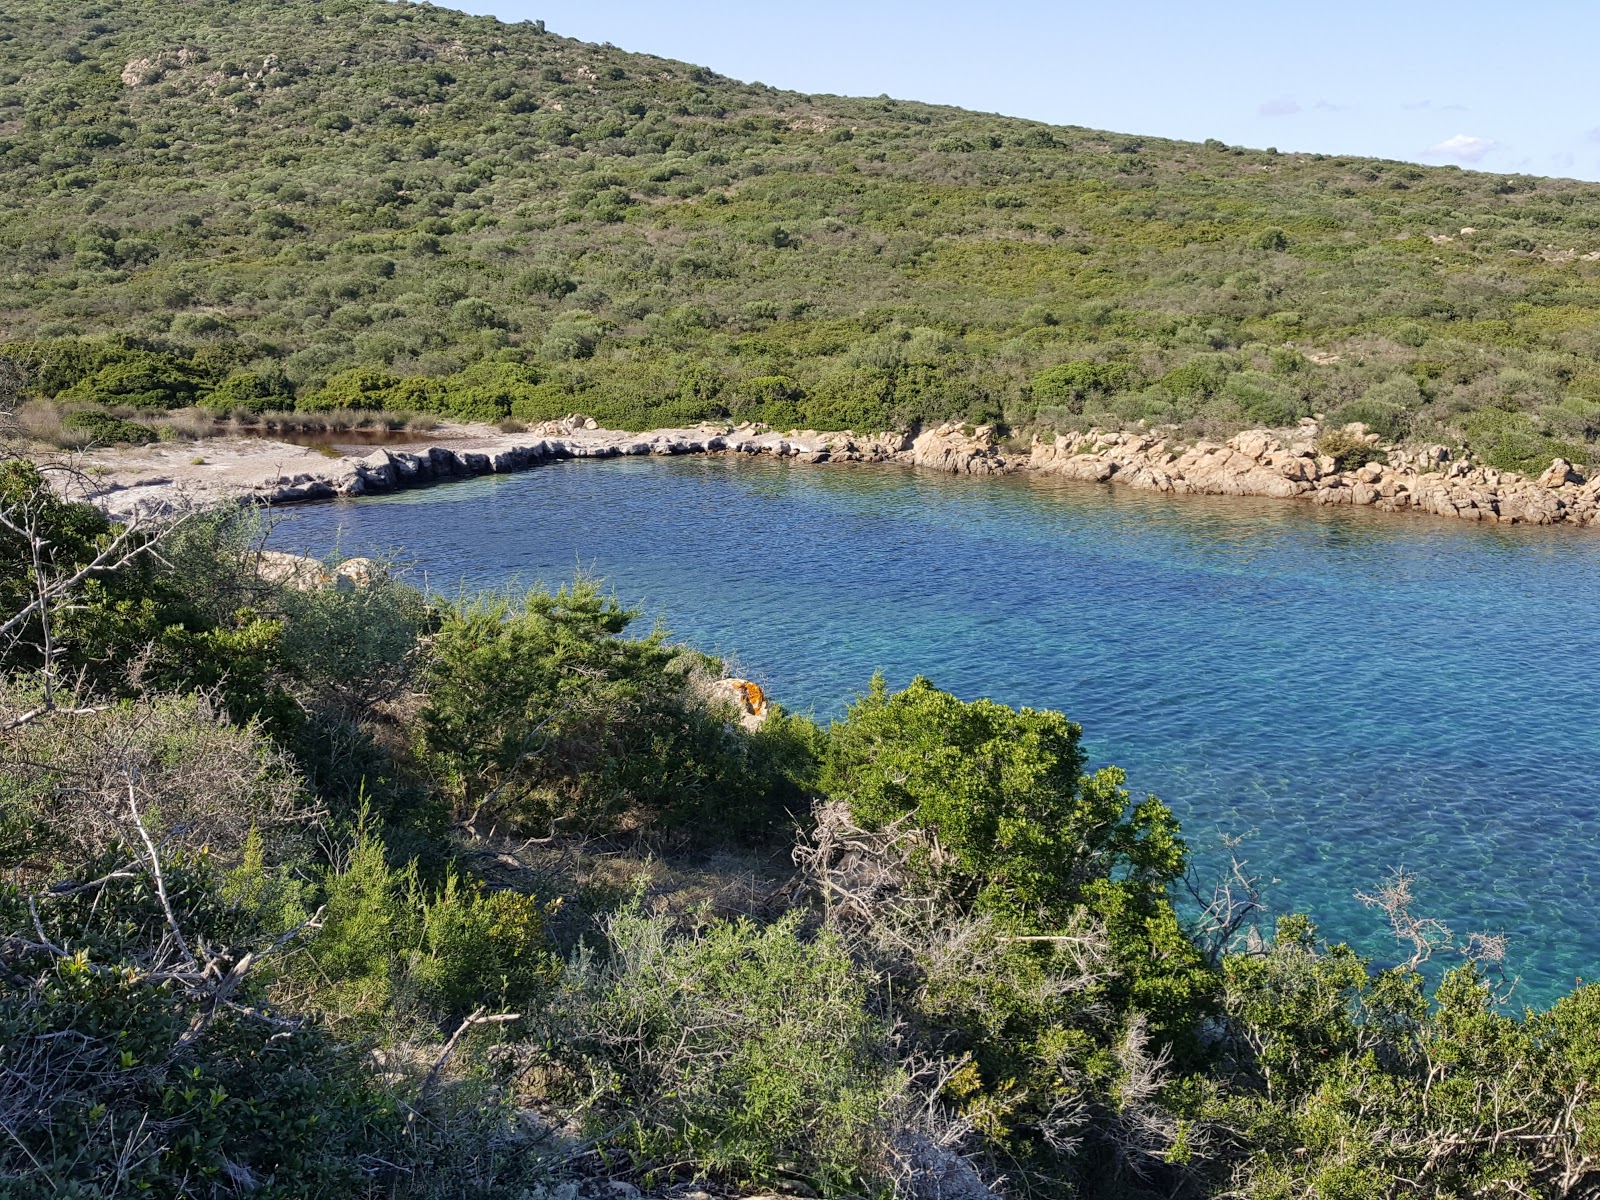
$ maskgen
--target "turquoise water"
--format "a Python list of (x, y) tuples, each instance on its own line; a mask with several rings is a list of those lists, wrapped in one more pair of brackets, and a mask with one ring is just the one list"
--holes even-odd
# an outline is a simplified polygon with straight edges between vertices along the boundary
[(1262, 500), (1180, 498), (1032, 479), (968, 480), (892, 468), (823, 467), (718, 458), (570, 462), (379, 498), (287, 509), (275, 545), (353, 553), (396, 549), (434, 589), (568, 579), (581, 563), (686, 641), (727, 654), (789, 707), (834, 716), (879, 668), (897, 685), (920, 673), (964, 697), (1059, 708), (1081, 724), (1094, 759), (1124, 766), (1135, 793), (1153, 792), (1175, 806), (1203, 868), (1216, 866), (1220, 834), (1250, 835), (1245, 850), (1276, 908), (1309, 911), (1327, 931), (1382, 957), (1394, 953), (1376, 915), (1352, 898), (1399, 864), (1418, 873), (1420, 908), (1459, 929), (1509, 934), (1520, 1000), (1544, 1000), (1600, 970), (1600, 535), (1570, 530), (1500, 529)]

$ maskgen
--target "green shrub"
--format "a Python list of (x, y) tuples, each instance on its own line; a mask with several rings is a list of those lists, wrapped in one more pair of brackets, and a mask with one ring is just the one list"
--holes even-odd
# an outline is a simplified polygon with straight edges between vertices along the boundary
[(1410, 414), (1405, 409), (1368, 397), (1343, 405), (1332, 414), (1331, 421), (1341, 426), (1354, 423), (1362, 424), (1385, 441), (1392, 442), (1402, 439), (1410, 428), (1411, 420)]
[(1530, 415), (1488, 408), (1470, 416), (1464, 423), (1471, 449), (1483, 460), (1498, 470), (1537, 475), (1549, 467), (1554, 458), (1560, 457), (1577, 462), (1588, 462), (1592, 454), (1586, 446), (1554, 439), (1542, 432), (1538, 421)]
[(631, 908), (606, 921), (606, 956), (579, 955), (555, 1004), (553, 1052), (570, 1071), (603, 1087), (589, 1125), (609, 1132), (608, 1143), (647, 1162), (689, 1161), (714, 1178), (740, 1184), (768, 1184), (797, 1176), (825, 1196), (859, 1195), (861, 1187), (887, 1183), (887, 1135), (904, 1083), (894, 1068), (887, 1022), (866, 1012), (866, 987), (841, 946), (833, 939), (801, 940), (798, 913), (763, 928), (747, 920), (713, 922), (690, 936), (675, 935), (668, 921)]
[(1031, 932), (1048, 933), (1068, 926), (1085, 910), (1106, 924), (1113, 953), (1125, 971), (1125, 997), (1171, 1033), (1183, 1031), (1206, 1006), (1214, 984), (1178, 922), (1166, 890), (1181, 875), (1187, 852), (1171, 812), (1153, 797), (1131, 805), (1116, 767), (1086, 775), (1080, 728), (1052, 710), (1012, 709), (986, 700), (964, 703), (920, 677), (893, 695), (879, 676), (831, 730), (820, 786), (869, 831), (896, 825), (928, 831), (940, 851), (921, 862), (922, 886), (960, 911), (991, 915)]
[[(92, 959), (78, 958), (39, 967), (30, 987), (0, 990), (0, 1066), (8, 1082), (0, 1108), (9, 1135), (0, 1148), (0, 1172), (7, 1196), (111, 1195), (122, 1189), (167, 1196), (242, 1195), (270, 1181), (272, 1195), (359, 1195), (367, 1183), (360, 1156), (398, 1147), (401, 1124), (354, 1054), (331, 1042), (313, 1026), (280, 1027), (230, 1010), (223, 1012), (190, 1053), (175, 1056), (172, 1049), (196, 1016), (186, 994)], [(140, 1135), (154, 1125), (162, 1130), (160, 1138)]]
[(554, 593), (536, 589), (518, 600), (493, 595), (460, 602), (443, 613), (425, 678), (424, 747), (445, 794), (464, 812), (489, 803), (495, 811), (538, 828), (556, 820), (568, 828), (610, 829), (620, 821), (732, 836), (759, 833), (800, 805), (792, 772), (804, 761), (810, 723), (780, 716), (754, 737), (728, 724), (729, 714), (706, 699), (703, 690), (716, 664), (702, 656), (668, 646), (660, 629), (641, 639), (619, 637), (637, 615), (601, 594), (594, 582), (583, 579)]
[(206, 382), (202, 375), (191, 366), (169, 355), (138, 353), (123, 361), (103, 367), (60, 393), (58, 398), (64, 402), (80, 402), (111, 406), (124, 406), (147, 411), (160, 411), (186, 407), (195, 404)]
[(1290, 425), (1307, 412), (1299, 395), (1284, 382), (1260, 372), (1247, 370), (1229, 376), (1220, 391), (1220, 396), (1236, 405), (1248, 421), (1255, 424), (1278, 427)]
[(401, 381), (396, 377), (381, 371), (366, 369), (355, 369), (338, 374), (329, 380), (325, 386), (299, 399), (296, 407), (303, 411), (358, 410), (377, 410), (392, 409), (395, 390)]
[(1063, 407), (1074, 413), (1082, 413), (1085, 399), (1091, 396), (1104, 396), (1127, 386), (1132, 375), (1125, 365), (1116, 363), (1106, 364), (1081, 360), (1066, 363), (1045, 369), (1034, 376), (1031, 384), (1033, 398), (1037, 404)]
[(1166, 372), (1156, 383), (1157, 388), (1177, 398), (1196, 398), (1208, 400), (1219, 392), (1236, 366), (1230, 358), (1220, 355), (1208, 354), (1198, 356)]
[(233, 412), (258, 413), (275, 409), (286, 409), (294, 407), (293, 388), (281, 374), (273, 373), (242, 372), (229, 376), (198, 401), (201, 407), (220, 416)]
[(554, 982), (559, 963), (548, 951), (544, 935), (545, 907), (532, 897), (509, 891), (488, 891), (449, 870), (441, 887), (429, 890), (421, 881), (415, 860), (398, 869), (389, 865), (384, 844), (363, 815), (341, 868), (326, 871), (322, 883), (324, 910), (321, 927), (305, 944), (290, 969), (312, 1005), (332, 1020), (375, 1031), (386, 1023), (458, 1020), (479, 1006), (519, 1009), (536, 1002)]
[(1316, 440), (1316, 449), (1319, 454), (1332, 459), (1336, 470), (1343, 471), (1354, 470), (1368, 463), (1385, 461), (1386, 454), (1368, 441), (1365, 437), (1342, 427), (1325, 429)]
[[(1587, 1097), (1600, 1074), (1600, 987), (1577, 989), (1547, 1012), (1510, 1016), (1498, 1002), (1484, 973), (1471, 961), (1446, 971), (1429, 997), (1423, 977), (1410, 964), (1379, 971), (1342, 944), (1322, 944), (1309, 920), (1299, 916), (1280, 919), (1277, 938), (1260, 953), (1227, 958), (1227, 1038), (1243, 1057), (1241, 1078), (1254, 1082), (1219, 1101), (1211, 1117), (1250, 1140), (1242, 1165), (1253, 1195), (1391, 1196), (1410, 1179), (1427, 1178), (1434, 1194), (1582, 1194), (1597, 1175), (1592, 1159), (1580, 1165), (1574, 1155), (1593, 1154), (1592, 1119), (1564, 1123), (1560, 1113), (1594, 1109)], [(1540, 1137), (1506, 1139), (1498, 1133), (1507, 1128), (1542, 1129)]]
[(79, 410), (67, 414), (60, 420), (63, 428), (87, 433), (93, 443), (104, 445), (121, 444), (144, 444), (158, 440), (156, 430), (150, 426), (113, 415), (102, 410)]

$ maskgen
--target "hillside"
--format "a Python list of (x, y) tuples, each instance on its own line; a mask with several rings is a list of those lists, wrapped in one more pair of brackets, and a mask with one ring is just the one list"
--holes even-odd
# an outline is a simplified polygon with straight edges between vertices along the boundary
[(0, 329), (32, 392), (82, 408), (376, 408), (533, 420), (580, 410), (632, 429), (723, 416), (818, 428), (881, 427), (946, 416), (1032, 427), (1174, 421), (1196, 436), (1322, 412), (1416, 440), (1466, 441), (1497, 466), (1528, 469), (1556, 453), (1592, 463), (1600, 428), (1600, 185), (1381, 161), (1137, 138), (894, 100), (808, 96), (730, 80), (709, 70), (432, 7), (365, 0), (111, 0), (69, 7), (15, 0), (0, 15)]

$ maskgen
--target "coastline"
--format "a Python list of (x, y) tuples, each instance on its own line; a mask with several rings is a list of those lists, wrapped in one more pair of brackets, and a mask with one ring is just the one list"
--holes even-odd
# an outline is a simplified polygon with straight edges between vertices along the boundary
[(984, 475), (1029, 472), (1063, 479), (1116, 484), (1175, 494), (1261, 496), (1506, 524), (1600, 526), (1600, 472), (1586, 478), (1561, 459), (1536, 480), (1484, 466), (1438, 445), (1419, 449), (1385, 448), (1388, 461), (1344, 470), (1314, 449), (1319, 429), (1308, 422), (1293, 430), (1248, 430), (1222, 443), (1175, 445), (1159, 432), (1091, 432), (1018, 446), (1001, 442), (990, 428), (946, 424), (911, 435), (757, 431), (751, 427), (705, 426), (631, 433), (603, 429), (578, 416), (509, 435), (485, 426), (453, 426), (427, 441), (380, 446), (363, 455), (328, 456), (314, 448), (258, 439), (231, 439), (94, 452), (80, 456), (63, 490), (120, 518), (141, 511), (174, 511), (223, 502), (271, 504), (382, 494), (451, 479), (525, 470), (553, 460), (654, 455), (744, 453), (808, 462), (893, 463), (956, 474)]

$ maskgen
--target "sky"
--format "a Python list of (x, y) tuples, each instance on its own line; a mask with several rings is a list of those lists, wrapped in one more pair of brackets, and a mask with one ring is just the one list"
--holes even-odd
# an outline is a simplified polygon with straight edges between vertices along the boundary
[(1453, 0), (1347, 0), (1343, 3), (1165, 0), (992, 0), (980, 6), (937, 0), (806, 0), (706, 0), (672, 4), (654, 0), (440, 0), (448, 5), (509, 20), (542, 19), (556, 33), (697, 63), (731, 77), (804, 92), (897, 97), (1125, 133), (1405, 160), (1600, 180), (1600, 84), (1592, 59), (1600, 37), (1600, 2), (1570, 0)]

